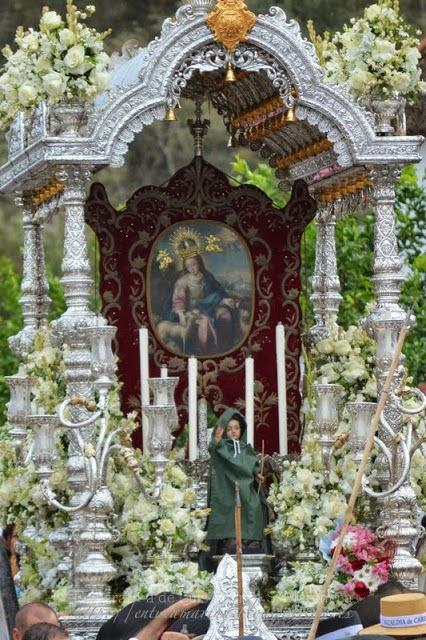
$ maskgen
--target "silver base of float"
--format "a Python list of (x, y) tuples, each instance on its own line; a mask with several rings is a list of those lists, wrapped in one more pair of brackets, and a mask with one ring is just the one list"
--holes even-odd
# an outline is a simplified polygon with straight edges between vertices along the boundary
[[(288, 612), (286, 613), (272, 613), (264, 614), (263, 619), (267, 627), (277, 638), (277, 640), (305, 640), (312, 622), (313, 614)], [(95, 640), (98, 632), (103, 623), (108, 619), (108, 616), (96, 617), (65, 616), (61, 618), (61, 622), (66, 626), (70, 634), (70, 640)], [(330, 617), (337, 614), (331, 613), (326, 613), (323, 617)]]

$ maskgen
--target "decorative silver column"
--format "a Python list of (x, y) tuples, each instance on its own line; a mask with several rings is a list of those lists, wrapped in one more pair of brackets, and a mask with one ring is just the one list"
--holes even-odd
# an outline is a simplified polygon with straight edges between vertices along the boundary
[(377, 404), (372, 402), (357, 401), (346, 403), (346, 408), (350, 416), (351, 420), (349, 439), (349, 446), (351, 450), (353, 459), (359, 467), (363, 456), (363, 453), (370, 428), (372, 419), (375, 413)]
[(35, 219), (33, 208), (28, 198), (19, 198), (15, 202), (23, 208), (23, 276), (21, 286), (22, 295), (20, 299), (23, 310), (24, 327), (18, 334), (9, 338), (9, 345), (12, 351), (21, 358), (32, 348), (35, 331), (39, 328), (43, 321), (47, 318), (50, 301), (48, 294), (48, 284), (46, 272), (42, 231), (43, 226), (39, 219)]
[[(376, 362), (376, 376), (379, 394), (383, 386), (385, 377), (393, 356), (400, 331), (405, 322), (411, 321), (399, 304), (400, 287), (404, 278), (402, 272), (402, 261), (399, 255), (395, 227), (395, 184), (400, 175), (400, 167), (387, 165), (370, 168), (370, 177), (373, 183), (371, 194), (376, 215), (374, 245), (374, 272), (373, 279), (376, 295), (376, 306), (365, 322), (366, 327), (377, 343)], [(394, 575), (408, 586), (415, 587), (420, 567), (414, 556), (417, 533), (415, 494), (408, 481), (381, 501), (381, 511), (377, 514), (380, 522), (379, 533), (385, 538), (395, 540), (397, 545), (393, 565)], [(394, 444), (390, 431), (383, 426), (388, 425), (397, 438), (401, 433), (404, 425), (402, 412), (396, 397), (391, 394), (385, 405), (383, 419), (379, 424), (378, 438), (392, 451)], [(382, 491), (395, 484), (401, 473), (401, 460), (394, 460), (390, 468), (383, 450), (376, 459), (375, 467)], [(399, 388), (404, 373), (402, 357), (391, 385), (392, 393)]]
[[(77, 166), (65, 166), (57, 173), (57, 177), (64, 185), (62, 200), (65, 220), (64, 233), (64, 252), (62, 264), (64, 293), (67, 309), (60, 318), (52, 323), (53, 332), (58, 342), (66, 344), (69, 348), (64, 360), (66, 368), (67, 396), (93, 397), (91, 362), (90, 339), (85, 329), (96, 325), (95, 314), (88, 308), (92, 284), (85, 227), (84, 206), (86, 198), (86, 188), (92, 175), (88, 168)], [(73, 569), (73, 583), (69, 597), (70, 602), (74, 604), (81, 603), (89, 592), (85, 590), (83, 582), (77, 578), (76, 571), (87, 555), (87, 551), (80, 538), (87, 529), (86, 512), (82, 510), (71, 513), (69, 527), (71, 532), (70, 553)], [(71, 502), (71, 507), (81, 504), (87, 492), (86, 483), (85, 462), (72, 434), (70, 444), (70, 454), (67, 464), (69, 482), (74, 492)], [(88, 418), (89, 413), (83, 405), (77, 405), (69, 408), (74, 422), (81, 422)], [(84, 439), (89, 441), (93, 425), (82, 429)]]
[(316, 323), (311, 331), (314, 339), (319, 340), (327, 337), (329, 333), (329, 326), (337, 326), (337, 318), (341, 297), (340, 292), (340, 283), (337, 271), (335, 235), (335, 225), (336, 221), (333, 204), (327, 204), (317, 211), (316, 226), (317, 231), (316, 244), (315, 271), (313, 278), (313, 293), (311, 297), (313, 304)]

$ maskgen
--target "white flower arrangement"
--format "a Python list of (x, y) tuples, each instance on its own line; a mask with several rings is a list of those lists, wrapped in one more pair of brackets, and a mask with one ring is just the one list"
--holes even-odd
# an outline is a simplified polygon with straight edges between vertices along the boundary
[(344, 486), (350, 491), (351, 481), (355, 478), (356, 469), (348, 465), (350, 456), (346, 453), (339, 461), (333, 460), (331, 472), (328, 477), (325, 472), (319, 445), (315, 436), (310, 434), (304, 439), (303, 454), (299, 460), (285, 461), (280, 483), (273, 484), (267, 498), (277, 517), (268, 528), (273, 540), (286, 547), (290, 556), (306, 549), (312, 549), (317, 547), (321, 538), (335, 527), (335, 520), (344, 515), (347, 504), (345, 495), (342, 490), (342, 469), (347, 473)]
[(18, 48), (14, 53), (9, 45), (5, 46), (2, 51), (7, 60), (0, 78), (0, 127), (7, 127), (18, 111), (30, 110), (43, 100), (53, 104), (69, 99), (76, 98), (89, 101), (108, 87), (109, 81), (109, 57), (104, 50), (104, 39), (110, 32), (99, 33), (93, 28), (87, 26), (84, 22), (96, 10), (93, 5), (87, 6), (84, 11), (80, 11), (72, 4), (72, 0), (67, 0), (67, 9), (65, 19), (48, 7), (44, 7), (38, 31), (31, 28), (27, 31), (21, 26), (17, 29), (15, 39)]
[[(194, 571), (195, 564), (190, 562), (170, 568), (171, 557), (183, 557), (187, 551), (203, 548), (205, 534), (204, 527), (207, 510), (196, 509), (196, 496), (190, 479), (181, 467), (177, 450), (166, 469), (164, 490), (158, 502), (152, 503), (143, 498), (133, 476), (121, 457), (112, 458), (108, 473), (108, 482), (114, 501), (114, 511), (119, 514), (119, 523), (114, 523), (120, 531), (110, 550), (116, 565), (118, 575), (126, 579), (129, 591), (138, 590), (141, 568), (147, 559), (155, 560), (155, 571), (177, 571), (174, 586), (189, 594), (206, 592), (207, 576)], [(69, 580), (57, 574), (58, 556), (48, 539), (51, 532), (69, 521), (68, 515), (50, 508), (41, 493), (39, 482), (31, 462), (24, 472), (16, 463), (15, 451), (9, 435), (10, 425), (5, 425), (0, 431), (0, 523), (12, 522), (16, 524), (19, 535), (29, 550), (21, 559), (22, 566), (19, 584), (22, 590), (21, 603), (40, 600), (50, 603), (57, 609), (72, 613), (67, 601)], [(65, 395), (63, 351), (53, 346), (50, 329), (47, 325), (36, 333), (33, 352), (27, 354), (19, 372), (35, 378), (33, 390), (34, 400), (33, 412), (53, 414)], [(50, 483), (55, 492), (67, 502), (69, 499), (66, 466), (67, 435), (61, 429), (57, 439), (59, 455)], [(109, 395), (110, 429), (121, 427), (124, 441), (137, 426), (135, 414), (124, 416), (120, 408), (119, 390), (117, 385)], [(134, 453), (139, 461), (140, 473), (149, 489), (154, 485), (154, 468), (149, 458), (136, 449)], [(117, 607), (123, 595), (117, 592)], [(151, 577), (149, 573), (144, 584), (148, 585)]]
[(155, 556), (150, 567), (146, 569), (136, 568), (135, 574), (132, 578), (132, 583), (124, 592), (123, 607), (136, 600), (156, 595), (164, 591), (171, 592), (177, 595), (188, 596), (204, 599), (211, 598), (212, 592), (211, 574), (206, 571), (200, 571), (196, 562), (176, 562), (170, 554), (162, 552), (161, 556)]
[[(313, 611), (317, 606), (322, 586), (325, 580), (327, 566), (325, 561), (309, 562), (292, 562), (291, 572), (286, 573), (278, 583), (272, 595), (271, 602), (271, 609), (274, 613), (287, 611), (298, 612)], [(325, 610), (335, 612), (346, 609), (350, 603), (349, 599), (344, 596), (337, 581), (333, 580), (329, 589)]]
[(332, 38), (328, 32), (322, 38), (317, 36), (310, 22), (311, 37), (317, 49), (320, 60), (324, 67), (326, 80), (334, 84), (343, 85), (354, 99), (363, 101), (372, 99), (383, 100), (400, 96), (407, 97), (409, 101), (414, 101), (418, 93), (426, 89), (426, 84), (421, 81), (421, 72), (418, 62), (421, 56), (417, 48), (420, 33), (408, 25), (399, 13), (399, 0), (378, 0), (378, 2), (365, 8), (363, 17), (351, 20), (350, 26), (344, 25), (342, 33), (338, 31)]

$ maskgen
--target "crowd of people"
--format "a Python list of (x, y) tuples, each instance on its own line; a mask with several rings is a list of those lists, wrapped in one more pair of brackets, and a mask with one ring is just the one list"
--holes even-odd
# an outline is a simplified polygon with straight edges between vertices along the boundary
[[(426, 640), (426, 594), (408, 590), (399, 582), (391, 580), (386, 585), (382, 585), (376, 593), (355, 604), (342, 614), (321, 620), (316, 635), (316, 640)], [(206, 637), (209, 626), (209, 620), (206, 614), (208, 602), (193, 598), (183, 598), (170, 593), (164, 593), (132, 603), (106, 621), (99, 630), (96, 640), (201, 640)], [(70, 637), (54, 610), (45, 604), (39, 603), (32, 603), (24, 606), (16, 613), (11, 640), (65, 640)], [(263, 640), (256, 635), (241, 636), (238, 640)]]

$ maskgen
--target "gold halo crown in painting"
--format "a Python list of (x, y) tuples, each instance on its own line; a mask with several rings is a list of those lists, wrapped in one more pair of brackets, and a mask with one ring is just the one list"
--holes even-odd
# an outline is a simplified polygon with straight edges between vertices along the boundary
[[(170, 244), (173, 251), (181, 266), (186, 259), (200, 255), (204, 252), (222, 252), (223, 249), (219, 238), (212, 234), (208, 235), (204, 238), (196, 231), (188, 227), (182, 227), (173, 233), (170, 239)], [(160, 250), (157, 256), (156, 260), (159, 265), (159, 270), (166, 270), (174, 261), (167, 250)]]

